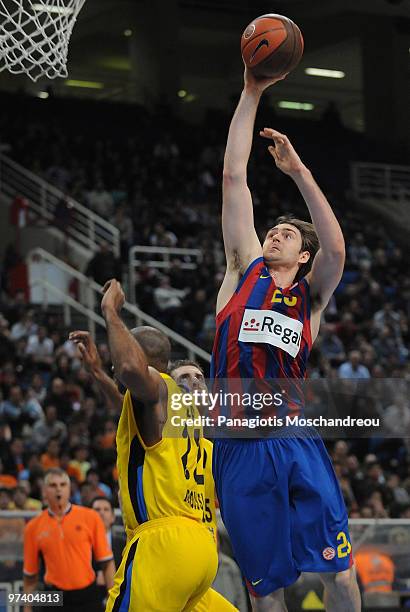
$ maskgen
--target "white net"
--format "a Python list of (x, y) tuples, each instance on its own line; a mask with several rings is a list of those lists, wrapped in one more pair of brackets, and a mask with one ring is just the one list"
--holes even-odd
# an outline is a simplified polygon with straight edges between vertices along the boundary
[(43, 76), (50, 78), (67, 77), (67, 64), (68, 46), (73, 27), (85, 0), (0, 0), (0, 72), (5, 69), (13, 73), (25, 73), (34, 81)]

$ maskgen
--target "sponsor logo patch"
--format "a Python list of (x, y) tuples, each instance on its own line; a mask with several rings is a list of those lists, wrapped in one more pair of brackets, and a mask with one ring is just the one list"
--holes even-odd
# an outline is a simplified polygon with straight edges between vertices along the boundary
[(322, 551), (322, 555), (324, 559), (329, 561), (333, 559), (335, 557), (336, 553), (335, 549), (332, 547), (327, 547)]
[(302, 336), (303, 326), (302, 322), (277, 312), (270, 310), (266, 310), (246, 309), (243, 317), (238, 340), (243, 342), (264, 343), (272, 345), (282, 349), (293, 357), (297, 355), (299, 350)]
[(243, 35), (244, 39), (248, 39), (252, 36), (255, 31), (256, 27), (254, 23), (251, 23), (246, 29)]
[(267, 39), (262, 39), (254, 50), (252, 54), (250, 59), (250, 63), (252, 63), (258, 51), (264, 46), (269, 47), (269, 42)]

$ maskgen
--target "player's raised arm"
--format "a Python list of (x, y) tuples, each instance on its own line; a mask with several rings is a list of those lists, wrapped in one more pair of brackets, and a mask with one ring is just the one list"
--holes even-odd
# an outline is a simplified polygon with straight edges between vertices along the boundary
[(112, 408), (120, 414), (123, 401), (123, 396), (118, 389), (114, 381), (104, 370), (98, 350), (89, 332), (80, 330), (69, 333), (69, 340), (75, 343), (80, 353), (84, 365), (95, 381), (100, 391), (106, 400), (108, 407)]
[(230, 125), (224, 159), (223, 178), (223, 193), (222, 226), (228, 271), (243, 272), (252, 260), (261, 254), (261, 246), (254, 227), (254, 223), (252, 199), (247, 183), (247, 166), (251, 150), (256, 112), (262, 94), (265, 89), (280, 79), (255, 79), (249, 70), (245, 68), (244, 83), (244, 89)]
[(325, 196), (317, 184), (308, 168), (302, 162), (289, 140), (286, 136), (270, 128), (265, 128), (259, 134), (266, 138), (273, 140), (273, 144), (268, 147), (269, 151), (274, 159), (277, 167), (292, 178), (296, 184), (308, 207), (312, 221), (320, 243), (320, 248), (314, 259), (311, 271), (307, 276), (311, 289), (312, 295), (319, 297), (318, 304), (320, 309), (324, 308), (341, 279), (345, 258), (345, 244), (341, 228)]
[(154, 404), (158, 402), (162, 380), (158, 372), (153, 368), (149, 367), (144, 353), (140, 345), (121, 320), (119, 313), (125, 301), (125, 297), (120, 284), (117, 280), (113, 279), (106, 283), (103, 290), (104, 296), (101, 305), (102, 313), (106, 322), (108, 339), (112, 362), (116, 376), (129, 390), (133, 396), (145, 403)]

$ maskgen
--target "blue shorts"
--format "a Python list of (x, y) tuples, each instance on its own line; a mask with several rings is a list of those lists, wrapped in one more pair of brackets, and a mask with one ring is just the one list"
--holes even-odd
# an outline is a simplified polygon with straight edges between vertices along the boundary
[(222, 518), (229, 534), (236, 559), (246, 580), (250, 593), (256, 596), (264, 596), (282, 587), (288, 586), (296, 581), (301, 572), (339, 572), (347, 569), (353, 564), (346, 509), (338, 481), (325, 446), (320, 438), (299, 438), (293, 437), (258, 440), (220, 439), (214, 441), (213, 470)]

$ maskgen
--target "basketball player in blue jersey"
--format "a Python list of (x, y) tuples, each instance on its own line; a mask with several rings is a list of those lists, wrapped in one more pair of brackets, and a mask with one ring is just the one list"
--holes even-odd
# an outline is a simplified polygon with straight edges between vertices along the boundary
[[(226, 272), (217, 300), (216, 335), (213, 351), (211, 374), (215, 384), (224, 379), (286, 380), (291, 393), (280, 410), (282, 415), (303, 413), (303, 396), (300, 383), (305, 375), (308, 355), (319, 330), (321, 314), (341, 278), (345, 257), (344, 239), (338, 222), (326, 198), (297, 154), (286, 136), (270, 128), (264, 128), (259, 134), (270, 141), (268, 149), (277, 167), (295, 182), (307, 206), (313, 224), (289, 217), (280, 219), (267, 233), (262, 246), (254, 227), (252, 199), (247, 183), (247, 165), (250, 154), (256, 112), (263, 91), (279, 79), (257, 80), (245, 69), (244, 88), (230, 126), (224, 161), (222, 225), (227, 265)], [(333, 612), (357, 612), (362, 608), (353, 565), (346, 510), (336, 476), (322, 440), (313, 433), (275, 431), (262, 439), (217, 439), (214, 444), (213, 470), (223, 520), (229, 532), (236, 558), (246, 579), (254, 610), (275, 612), (286, 610), (283, 588), (294, 583), (302, 572), (318, 572), (324, 584), (326, 610)]]

